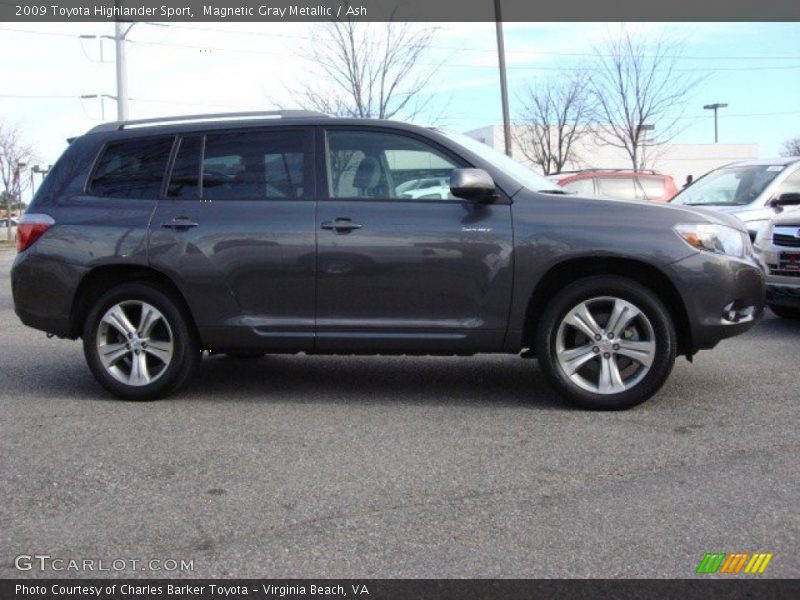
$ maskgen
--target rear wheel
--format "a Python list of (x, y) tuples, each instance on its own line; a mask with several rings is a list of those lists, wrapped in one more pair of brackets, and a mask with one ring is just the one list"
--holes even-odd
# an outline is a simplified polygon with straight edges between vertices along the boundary
[(782, 318), (789, 319), (800, 319), (800, 308), (788, 307), (780, 305), (769, 305), (770, 310), (776, 315)]
[(672, 369), (676, 354), (676, 334), (669, 312), (654, 293), (637, 282), (620, 276), (595, 276), (580, 280), (564, 288), (552, 298), (541, 317), (536, 339), (536, 353), (543, 372), (552, 385), (575, 404), (588, 409), (615, 410), (629, 408), (647, 400), (660, 389)]
[(188, 378), (199, 362), (201, 356), (198, 342), (187, 318), (175, 298), (149, 283), (127, 283), (114, 288), (100, 298), (90, 312), (84, 325), (83, 336), (84, 353), (90, 370), (101, 385), (118, 397), (130, 400), (154, 400), (177, 390)]

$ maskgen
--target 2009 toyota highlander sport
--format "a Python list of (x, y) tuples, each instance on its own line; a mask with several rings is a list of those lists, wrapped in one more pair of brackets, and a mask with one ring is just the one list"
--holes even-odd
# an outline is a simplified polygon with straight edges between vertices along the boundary
[(677, 355), (691, 355), (752, 327), (764, 310), (764, 282), (744, 226), (732, 217), (691, 208), (573, 197), (534, 172), (471, 138), (398, 122), (333, 118), (302, 110), (106, 123), (73, 140), (46, 179), (19, 224), (17, 257), (11, 274), (15, 309), (24, 324), (64, 338), (81, 339), (90, 371), (107, 390), (120, 398), (142, 400), (166, 396), (188, 381), (205, 352), (247, 357), (270, 353), (470, 355), (484, 352), (534, 355), (549, 383), (580, 407), (619, 410), (643, 402), (663, 386)]

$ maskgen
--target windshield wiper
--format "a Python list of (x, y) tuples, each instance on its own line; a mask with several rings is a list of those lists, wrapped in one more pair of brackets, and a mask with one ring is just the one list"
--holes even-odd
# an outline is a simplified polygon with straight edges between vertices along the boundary
[(570, 195), (568, 194), (572, 193), (562, 189), (546, 189), (542, 190), (538, 190), (539, 193), (553, 194), (566, 195)]

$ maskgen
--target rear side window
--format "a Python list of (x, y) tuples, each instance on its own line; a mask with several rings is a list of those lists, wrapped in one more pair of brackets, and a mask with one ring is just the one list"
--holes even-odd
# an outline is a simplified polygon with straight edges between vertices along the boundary
[(275, 130), (217, 134), (206, 135), (204, 160), (202, 166), (202, 195), (204, 199), (219, 200), (262, 199), (300, 199), (309, 194), (309, 166), (305, 151), (305, 133), (301, 130)]
[(200, 161), (203, 140), (203, 136), (192, 136), (181, 138), (179, 145), (168, 188), (167, 196), (171, 198), (199, 198), (200, 192), (199, 180), (200, 176)]
[(600, 177), (596, 180), (598, 181), (599, 194), (605, 197), (629, 200), (636, 200), (637, 196), (634, 178), (622, 177)]
[(645, 197), (649, 200), (657, 199), (662, 197), (666, 194), (665, 189), (665, 182), (662, 178), (640, 177), (639, 182), (642, 186)]
[(116, 198), (153, 199), (159, 198), (168, 161), (173, 142), (173, 136), (165, 137), (129, 140), (108, 144), (103, 152), (90, 182), (88, 191), (91, 195)]

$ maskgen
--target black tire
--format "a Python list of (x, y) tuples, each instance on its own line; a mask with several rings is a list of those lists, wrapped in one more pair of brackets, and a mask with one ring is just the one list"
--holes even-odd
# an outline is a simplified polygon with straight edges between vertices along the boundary
[(232, 359), (243, 360), (252, 360), (259, 359), (265, 356), (267, 354), (260, 352), (236, 352), (232, 353), (226, 353), (226, 356)]
[(783, 305), (769, 305), (770, 310), (776, 315), (782, 318), (787, 319), (791, 319), (795, 320), (800, 319), (800, 308), (781, 306)]
[[(174, 392), (184, 384), (199, 364), (201, 357), (200, 345), (193, 327), (177, 299), (154, 284), (143, 282), (124, 283), (113, 288), (100, 297), (90, 311), (85, 322), (82, 335), (85, 359), (93, 375), (104, 388), (121, 399), (142, 401), (155, 400)], [(130, 303), (134, 308), (140, 301), (156, 308), (168, 325), (171, 345), (171, 357), (168, 363), (158, 363), (161, 369), (151, 383), (131, 386), (115, 378), (102, 363), (98, 346), (98, 336), (105, 336), (101, 328), (118, 338), (114, 341), (118, 344), (127, 342), (119, 331), (102, 324), (102, 320), (107, 311), (121, 303)], [(124, 361), (134, 358), (129, 351), (119, 364), (124, 369)], [(141, 349), (141, 355), (147, 353)]]
[[(622, 410), (638, 405), (653, 396), (661, 387), (672, 370), (676, 356), (677, 338), (673, 321), (667, 308), (651, 290), (635, 281), (624, 277), (612, 275), (599, 275), (581, 279), (561, 289), (549, 302), (540, 318), (535, 340), (535, 350), (541, 369), (549, 383), (566, 398), (581, 408), (596, 410)], [(633, 368), (639, 368), (641, 380), (631, 379), (631, 387), (618, 393), (597, 393), (583, 388), (571, 379), (560, 365), (556, 355), (556, 348), (559, 326), (568, 313), (583, 302), (602, 297), (618, 298), (632, 304), (642, 312), (652, 327), (652, 334), (655, 347), (652, 364), (647, 372), (633, 363)], [(587, 344), (592, 345), (591, 339)]]

